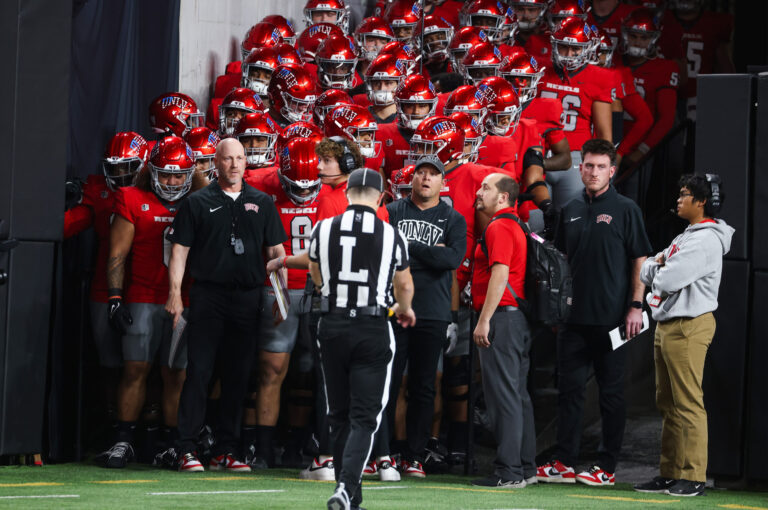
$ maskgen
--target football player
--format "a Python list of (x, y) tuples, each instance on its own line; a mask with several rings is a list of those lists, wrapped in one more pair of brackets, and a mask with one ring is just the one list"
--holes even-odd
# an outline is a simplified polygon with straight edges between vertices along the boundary
[(219, 136), (213, 131), (205, 127), (199, 127), (191, 130), (183, 137), (192, 150), (195, 160), (195, 172), (202, 175), (205, 179), (205, 183), (209, 183), (218, 177), (215, 165), (214, 159), (216, 148), (220, 140)]
[(398, 87), (405, 77), (405, 64), (394, 55), (386, 54), (377, 57), (368, 67), (365, 74), (367, 93), (352, 97), (355, 103), (369, 108), (370, 112), (379, 124), (386, 124), (393, 123), (397, 118), (397, 109), (394, 94)]
[(274, 122), (282, 128), (294, 122), (312, 120), (312, 110), (318, 94), (315, 82), (309, 72), (301, 66), (293, 64), (279, 66), (273, 74), (268, 87), (268, 94), (270, 101), (269, 113)]
[(307, 26), (319, 23), (329, 23), (338, 26), (345, 34), (349, 33), (349, 23), (350, 19), (349, 12), (349, 7), (345, 4), (344, 0), (308, 0), (305, 5), (303, 12), (305, 22)]
[(256, 175), (265, 173), (276, 164), (276, 150), (277, 138), (280, 131), (278, 127), (265, 112), (256, 112), (245, 115), (235, 126), (233, 136), (239, 139), (245, 150), (246, 158), (246, 169), (244, 173), (244, 178), (250, 185)]
[(368, 110), (361, 106), (353, 104), (354, 105), (339, 105), (332, 110), (326, 118), (324, 133), (327, 138), (340, 137), (356, 142), (364, 159), (364, 166), (380, 172), (384, 158), (381, 143), (376, 141), (377, 124), (373, 116)]
[(358, 70), (361, 75), (365, 75), (369, 64), (378, 56), (381, 49), (387, 44), (394, 40), (394, 33), (388, 23), (382, 17), (370, 17), (362, 20), (354, 32), (354, 39), (359, 49), (360, 55), (358, 65)]
[(334, 88), (323, 91), (323, 93), (319, 95), (314, 105), (313, 112), (313, 121), (316, 126), (322, 129), (324, 125), (325, 118), (332, 109), (341, 104), (353, 104), (353, 100), (347, 92), (341, 89), (332, 89)]
[(358, 60), (357, 51), (352, 41), (345, 36), (337, 35), (331, 35), (320, 43), (315, 56), (315, 62), (317, 66), (317, 85), (319, 89), (325, 90), (333, 88), (335, 89), (350, 90), (355, 87), (362, 84), (362, 79), (357, 75), (356, 70)]
[(392, 28), (396, 39), (399, 41), (410, 44), (417, 25), (421, 21), (422, 13), (421, 4), (420, 0), (394, 0), (388, 7), (383, 16)]
[(622, 22), (625, 18), (633, 12), (637, 7), (623, 3), (618, 0), (591, 0), (591, 10), (589, 11), (587, 20), (590, 25), (595, 25), (610, 37), (612, 47), (617, 47), (619, 42)]
[[(151, 102), (149, 108), (149, 123), (151, 128), (156, 134), (158, 140), (170, 135), (181, 137), (190, 130), (204, 125), (204, 116), (199, 110), (194, 100), (188, 95), (176, 92), (161, 94)], [(150, 142), (150, 151), (154, 144)]]
[(515, 35), (515, 45), (523, 47), (538, 62), (541, 67), (551, 67), (551, 46), (549, 29), (546, 21), (546, 17), (549, 0), (513, 0), (510, 4), (513, 8), (518, 18), (518, 29)]
[(450, 63), (449, 56), (449, 47), (453, 37), (455, 29), (448, 21), (441, 17), (433, 15), (429, 15), (424, 18), (423, 23), (419, 23), (416, 28), (413, 39), (415, 45), (421, 54), (422, 61), (429, 71), (431, 76), (447, 72)]
[(259, 111), (264, 111), (264, 106), (258, 93), (248, 88), (236, 88), (226, 95), (218, 109), (218, 134), (222, 137), (232, 136), (236, 123), (247, 114)]

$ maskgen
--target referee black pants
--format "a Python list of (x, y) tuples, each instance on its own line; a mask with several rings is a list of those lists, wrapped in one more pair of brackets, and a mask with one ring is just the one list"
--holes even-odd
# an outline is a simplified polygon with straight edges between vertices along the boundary
[(320, 349), (321, 363), (328, 402), (328, 416), (334, 456), (335, 475), (337, 482), (343, 483), (353, 505), (359, 505), (362, 500), (361, 485), (362, 471), (372, 449), (375, 434), (380, 424), (388, 400), (392, 363), (395, 346), (394, 336), (389, 322), (383, 317), (358, 317), (354, 319), (327, 313), (321, 319), (318, 329), (318, 341)]
[(213, 448), (213, 455), (228, 453), (238, 455), (243, 403), (255, 351), (262, 303), (262, 289), (258, 287), (250, 289), (233, 289), (205, 283), (194, 283), (191, 290), (188, 329), (188, 358), (187, 373), (180, 399), (178, 421), (180, 455), (195, 451), (198, 436), (204, 424), (210, 379), (217, 364), (221, 365), (221, 394), (216, 427), (216, 443)]

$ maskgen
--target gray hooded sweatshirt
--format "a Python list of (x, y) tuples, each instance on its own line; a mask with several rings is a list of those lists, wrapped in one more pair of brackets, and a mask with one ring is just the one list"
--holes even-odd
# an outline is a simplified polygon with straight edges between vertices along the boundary
[(687, 227), (684, 232), (676, 237), (670, 246), (663, 251), (666, 260), (663, 266), (654, 261), (660, 254), (645, 261), (640, 272), (640, 280), (652, 289), (646, 297), (655, 321), (663, 321), (683, 317), (695, 317), (716, 310), (718, 305), (717, 299), (722, 270), (722, 258), (729, 250), (734, 229), (721, 220), (707, 220)]

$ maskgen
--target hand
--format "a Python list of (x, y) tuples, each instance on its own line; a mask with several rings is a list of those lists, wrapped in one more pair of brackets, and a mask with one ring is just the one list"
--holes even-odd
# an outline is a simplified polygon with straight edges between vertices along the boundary
[(266, 271), (269, 273), (277, 271), (283, 267), (283, 261), (284, 257), (279, 257), (274, 259), (269, 260), (266, 266)]
[(169, 297), (165, 306), (165, 311), (173, 317), (173, 328), (175, 329), (182, 315), (184, 308), (182, 299), (180, 294), (169, 293)]
[(490, 322), (487, 320), (480, 320), (477, 324), (473, 333), (473, 338), (475, 343), (478, 347), (485, 348), (490, 347), (489, 333), (490, 331)]
[(445, 354), (450, 354), (455, 348), (457, 344), (458, 340), (458, 325), (454, 322), (450, 322), (447, 328), (446, 335), (448, 345), (445, 350)]
[(644, 153), (638, 150), (634, 150), (634, 151), (625, 157), (625, 164), (630, 167), (634, 166), (644, 157)]
[(110, 325), (115, 331), (122, 335), (124, 335), (133, 321), (130, 312), (123, 302), (121, 298), (113, 298), (108, 301), (109, 308), (108, 311), (108, 317)]
[(273, 303), (272, 308), (273, 322), (273, 326), (276, 326), (280, 324), (284, 320), (280, 311), (279, 305), (276, 299)]
[(414, 312), (412, 308), (405, 310), (401, 309), (400, 305), (396, 302), (395, 305), (391, 307), (391, 310), (396, 317), (398, 323), (401, 327), (406, 328), (415, 325), (416, 321), (416, 317)]
[(664, 267), (666, 258), (663, 252), (656, 257), (655, 262)]
[(641, 330), (643, 325), (642, 310), (637, 308), (632, 307), (628, 312), (625, 318), (625, 327), (627, 340), (632, 338), (639, 334)]

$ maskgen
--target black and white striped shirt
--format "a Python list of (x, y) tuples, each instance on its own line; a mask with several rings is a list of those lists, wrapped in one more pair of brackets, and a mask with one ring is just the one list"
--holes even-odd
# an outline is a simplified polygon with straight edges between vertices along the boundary
[(309, 250), (309, 259), (319, 264), (323, 281), (322, 294), (333, 305), (339, 308), (353, 308), (373, 306), (385, 307), (392, 304), (392, 280), (395, 272), (409, 268), (407, 244), (397, 229), (377, 218), (374, 209), (361, 205), (350, 205), (342, 215), (320, 221), (312, 231)]

